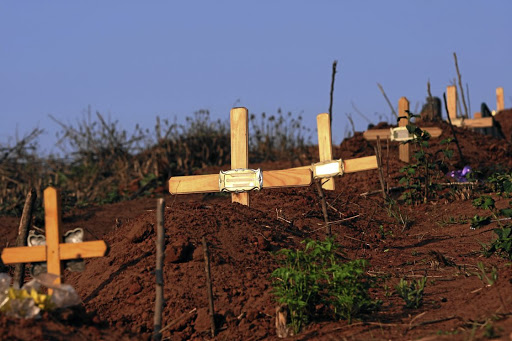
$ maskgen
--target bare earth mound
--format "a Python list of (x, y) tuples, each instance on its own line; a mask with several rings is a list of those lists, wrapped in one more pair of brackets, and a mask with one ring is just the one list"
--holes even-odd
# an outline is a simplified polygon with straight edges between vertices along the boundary
[[(317, 321), (309, 325), (294, 340), (388, 340), (440, 340), (480, 339), (493, 333), (506, 341), (512, 333), (512, 268), (509, 261), (495, 256), (486, 259), (481, 253), (481, 243), (490, 243), (496, 223), (474, 230), (452, 218), (467, 217), (485, 213), (472, 206), (470, 193), (457, 199), (442, 197), (423, 205), (401, 205), (401, 210), (414, 223), (405, 229), (388, 216), (381, 194), (359, 195), (380, 189), (377, 170), (346, 175), (336, 179), (336, 191), (327, 193), (330, 221), (352, 218), (331, 226), (348, 259), (365, 258), (370, 262), (369, 274), (380, 279), (379, 286), (371, 291), (372, 296), (384, 301), (380, 311), (349, 324), (345, 321)], [(314, 187), (299, 189), (266, 190), (252, 194), (252, 208), (230, 203), (230, 197), (225, 195), (166, 196), (165, 222), (166, 232), (164, 333), (163, 337), (171, 340), (211, 339), (202, 245), (201, 240), (204, 236), (210, 245), (212, 278), (216, 312), (217, 340), (277, 340), (275, 325), (275, 306), (270, 277), (277, 264), (272, 252), (284, 248), (299, 248), (305, 238), (323, 239), (322, 214)], [(4, 340), (150, 340), (153, 327), (156, 201), (154, 197), (64, 212), (64, 230), (83, 226), (88, 240), (103, 238), (111, 249), (106, 257), (87, 260), (85, 272), (64, 274), (64, 281), (76, 289), (83, 301), (82, 306), (58, 312), (44, 314), (41, 319), (19, 320), (0, 316), (0, 332)], [(512, 168), (512, 143), (456, 128), (465, 162), (461, 162), (456, 151), (450, 169), (458, 169), (467, 164), (485, 173), (503, 167)], [(400, 279), (414, 280), (427, 276), (423, 306), (417, 309), (406, 309), (402, 299), (392, 292)], [(346, 159), (374, 154), (373, 145), (357, 134), (335, 149), (335, 156)], [(397, 146), (383, 143), (384, 173), (390, 187), (398, 186), (399, 170), (403, 165), (397, 158)], [(18, 219), (0, 216), (1, 245), (14, 244)], [(483, 262), (488, 269), (496, 267), (499, 279), (490, 287), (476, 275), (478, 262)], [(512, 112), (508, 109), (497, 116), (505, 136), (509, 138), (512, 131)], [(439, 124), (444, 131), (441, 139), (431, 141), (431, 150), (437, 150), (439, 141), (451, 135), (448, 124)], [(509, 207), (508, 199), (494, 196), (498, 208)], [(286, 162), (258, 165), (266, 169), (287, 167)]]

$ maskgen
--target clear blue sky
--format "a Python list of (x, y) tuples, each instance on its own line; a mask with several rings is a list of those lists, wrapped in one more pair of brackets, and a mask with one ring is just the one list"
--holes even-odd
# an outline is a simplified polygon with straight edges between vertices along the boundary
[(314, 127), (316, 114), (328, 111), (332, 61), (338, 59), (338, 72), (335, 85), (333, 116), (334, 143), (339, 143), (349, 128), (345, 113), (352, 113), (358, 130), (365, 130), (368, 123), (355, 112), (352, 103), (376, 124), (379, 113), (389, 119), (390, 111), (376, 84), (381, 82), (395, 107), (400, 96), (407, 96), (413, 109), (425, 100), (427, 79), (431, 81), (433, 96), (440, 96), (456, 75), (452, 52), (457, 53), (464, 84), (469, 83), (472, 112), (479, 111), (480, 103), (484, 101), (495, 110), (495, 88), (503, 85), (505, 92), (505, 107), (512, 107), (512, 0), (395, 1), (301, 1), (297, 0), (249, 1), (5, 1), (0, 2), (0, 145), (10, 142), (17, 132), (20, 136), (37, 127), (47, 130), (42, 142), (45, 149), (51, 152), (57, 125), (48, 118), (49, 114), (69, 124), (82, 118), (88, 105), (122, 124), (130, 132), (136, 123), (153, 128), (156, 116), (182, 119), (200, 109), (208, 109), (214, 116), (228, 119), (231, 106), (246, 106), (251, 113), (275, 113), (277, 108), (303, 115), (307, 124)]

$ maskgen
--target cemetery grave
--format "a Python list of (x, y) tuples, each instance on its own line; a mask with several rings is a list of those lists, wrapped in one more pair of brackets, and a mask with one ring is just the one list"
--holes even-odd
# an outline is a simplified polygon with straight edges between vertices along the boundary
[[(345, 171), (342, 176), (335, 176), (325, 184), (335, 184), (332, 189), (325, 188), (328, 218), (334, 238), (342, 247), (343, 259), (366, 259), (370, 263), (365, 273), (378, 281), (369, 294), (383, 302), (379, 310), (351, 321), (324, 318), (312, 321), (292, 340), (369, 339), (409, 340), (413, 339), (460, 340), (496, 335), (506, 340), (512, 332), (512, 269), (510, 261), (497, 255), (482, 257), (481, 243), (489, 243), (496, 237), (492, 229), (500, 226), (496, 221), (476, 229), (470, 229), (470, 219), (476, 215), (484, 216), (486, 212), (471, 203), (482, 194), (492, 196), (497, 209), (510, 208), (509, 198), (494, 191), (484, 193), (485, 181), (499, 165), (504, 169), (512, 170), (512, 110), (502, 110), (493, 118), (501, 124), (506, 140), (499, 139), (459, 127), (454, 127), (465, 159), (463, 165), (456, 152), (448, 162), (451, 171), (468, 165), (486, 175), (471, 190), (469, 199), (457, 197), (457, 189), (447, 189), (425, 204), (413, 205), (399, 204), (399, 211), (389, 206), (380, 194), (368, 194), (381, 188), (374, 162), (366, 171), (349, 172), (351, 160), (375, 160), (374, 144), (359, 133), (332, 148), (332, 154), (328, 155), (329, 144), (319, 143), (315, 162), (343, 159)], [(213, 296), (215, 305), (216, 340), (278, 340), (275, 321), (277, 304), (273, 293), (271, 275), (278, 265), (274, 251), (284, 248), (301, 249), (305, 239), (325, 240), (324, 219), (316, 188), (312, 185), (311, 166), (293, 167), (285, 160), (249, 165), (246, 157), (241, 162), (198, 170), (200, 174), (180, 178), (191, 181), (192, 194), (182, 195), (163, 194), (166, 204), (165, 211), (164, 305), (162, 323), (162, 337), (170, 340), (211, 339), (203, 243), (203, 237), (209, 245)], [(110, 249), (106, 257), (86, 258), (84, 272), (62, 272), (62, 281), (73, 286), (83, 301), (80, 306), (42, 314), (40, 319), (22, 320), (0, 315), (0, 332), (4, 339), (109, 340), (150, 340), (152, 335), (155, 300), (156, 198), (162, 195), (156, 192), (153, 196), (99, 206), (65, 208), (62, 213), (61, 232), (83, 227), (86, 242), (103, 239)], [(243, 193), (220, 193), (219, 171), (251, 167), (262, 170), (263, 183), (261, 191), (250, 191), (250, 207)], [(400, 144), (396, 143), (382, 149), (382, 168), (385, 180), (391, 186), (397, 186), (404, 163), (399, 157)], [(395, 289), (401, 280), (416, 281), (424, 278), (426, 282), (422, 306), (407, 309)], [(0, 242), (8, 251), (15, 243), (19, 218), (0, 217)], [(434, 153), (440, 148), (439, 142), (451, 136), (451, 129), (446, 121), (433, 124), (442, 134), (431, 141), (428, 150)], [(235, 143), (231, 153), (244, 156), (246, 143)], [(273, 179), (274, 174), (281, 184), (265, 190), (265, 178)], [(411, 222), (405, 229), (396, 218), (396, 214)], [(375, 127), (390, 130), (390, 125), (383, 123)], [(283, 187), (290, 182), (303, 187)], [(201, 183), (196, 191), (196, 178)], [(241, 127), (235, 124), (232, 133)]]

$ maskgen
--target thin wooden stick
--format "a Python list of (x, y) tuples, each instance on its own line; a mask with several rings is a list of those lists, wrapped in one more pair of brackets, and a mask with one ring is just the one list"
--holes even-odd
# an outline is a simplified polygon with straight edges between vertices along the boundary
[(210, 263), (208, 247), (205, 237), (203, 235), (202, 241), (204, 252), (205, 268), (207, 283), (207, 290), (209, 305), (209, 311), (211, 327), (211, 333), (212, 337), (215, 337), (216, 331), (214, 316), (214, 306), (212, 286), (211, 279), (210, 267)]
[(459, 70), (457, 56), (455, 52), (453, 54), (455, 63), (456, 71), (457, 71), (459, 87), (461, 94), (463, 104), (465, 111), (465, 117), (467, 118), (469, 117), (468, 112), (468, 108), (466, 104), (464, 93), (464, 91), (461, 79), (461, 75)]
[(325, 195), (322, 188), (321, 181), (322, 180), (315, 180), (315, 182), (320, 200), (323, 214), (325, 223), (325, 227), (327, 236), (331, 236), (331, 228), (329, 223), (328, 222), (328, 218), (326, 200)]
[(164, 265), (165, 238), (164, 231), (164, 220), (165, 202), (163, 198), (159, 198), (157, 202), (157, 230), (156, 253), (156, 267), (155, 271), (156, 283), (156, 293), (155, 306), (154, 325), (153, 340), (161, 340), (162, 336), (161, 332), (162, 322), (162, 314), (164, 298), (163, 292), (164, 290), (163, 263)]
[(382, 166), (382, 159), (381, 154), (382, 154), (380, 138), (378, 135), (377, 140), (377, 145), (374, 149), (377, 157), (378, 170), (379, 178), (381, 186), (383, 197), (383, 199), (386, 199), (387, 194), (385, 188), (385, 183)]
[(329, 112), (330, 122), (332, 125), (332, 114), (333, 98), (334, 86), (337, 63), (337, 59), (333, 62), (332, 69), (331, 85), (330, 92), (330, 97)]
[[(32, 218), (32, 213), (35, 200), (37, 196), (34, 188), (32, 187), (29, 191), (27, 195), (20, 222), (16, 244), (17, 247), (23, 246), (27, 246), (28, 231), (31, 224)], [(15, 267), (13, 278), (13, 286), (17, 286), (20, 288), (22, 287), (24, 282), (25, 264), (23, 263), (17, 263)]]
[(445, 106), (445, 111), (446, 109), (448, 119), (454, 139), (455, 142), (459, 153), (460, 158), (462, 163), (464, 163), (464, 158), (459, 144), (458, 141), (454, 127), (453, 127), (451, 119), (450, 114), (447, 103), (446, 97), (446, 93), (443, 93), (443, 98)]
[(384, 97), (392, 111), (392, 112), (397, 119), (398, 117), (398, 116), (390, 101), (385, 92), (381, 84), (379, 83), (377, 83), (377, 85), (379, 88)]

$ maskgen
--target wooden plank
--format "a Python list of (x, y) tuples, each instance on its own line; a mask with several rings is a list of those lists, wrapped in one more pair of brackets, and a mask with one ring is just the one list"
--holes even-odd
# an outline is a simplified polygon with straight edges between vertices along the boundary
[(311, 185), (312, 181), (312, 175), (311, 170), (309, 165), (304, 167), (300, 167), (280, 170), (263, 171), (263, 188), (290, 187), (298, 187), (307, 186)]
[(362, 157), (360, 158), (344, 160), (344, 173), (351, 173), (368, 170), (376, 169), (378, 168), (377, 159), (375, 155), (374, 156)]
[(493, 121), (493, 117), (482, 117), (484, 118), (466, 119), (458, 119), (451, 122), (455, 126), (461, 127), (476, 128), (486, 128), (493, 127), (494, 123)]
[(219, 174), (212, 174), (210, 175), (199, 175), (185, 176), (171, 177), (169, 180), (169, 192), (172, 194), (185, 194), (198, 193), (219, 192)]
[[(363, 136), (366, 140), (371, 141), (377, 140), (377, 136), (381, 138), (382, 139), (389, 139), (390, 137), (390, 129), (371, 129), (373, 130), (364, 131)], [(432, 138), (436, 138), (442, 135), (442, 129), (441, 129), (437, 127), (420, 127), (421, 129), (426, 131), (430, 134)]]
[[(248, 164), (248, 110), (245, 108), (233, 108), (230, 113), (231, 131), (231, 169), (247, 169), (249, 165)], [(241, 204), (249, 206), (250, 204), (249, 193), (245, 192), (246, 193), (232, 193), (232, 202), (237, 202)]]
[(61, 241), (60, 224), (61, 226), (60, 191), (53, 187), (47, 187), (44, 192), (45, 227), (46, 243), (46, 248), (47, 254), (46, 258), (47, 264), (47, 272), (59, 276), (54, 280), (54, 284), (61, 284), (61, 262), (59, 252), (59, 244)]
[(3, 249), (1, 258), (4, 264), (26, 263), (35, 262), (39, 262), (46, 261), (46, 246), (34, 246), (32, 247), (17, 247), (7, 248)]
[[(409, 163), (410, 161), (410, 156), (411, 146), (409, 142), (405, 144), (399, 144), (399, 159), (404, 162)], [(399, 116), (400, 117), (404, 116), (408, 117), (407, 111), (409, 110), (409, 102), (406, 97), (401, 97), (398, 104)], [(400, 119), (398, 123), (398, 127), (405, 127), (409, 122), (409, 118), (405, 119)]]
[(457, 95), (456, 86), (452, 85), (453, 86), (447, 86), (446, 97), (448, 110), (449, 112), (450, 118), (452, 121), (457, 119)]
[(62, 260), (68, 260), (70, 259), (85, 258), (102, 257), (106, 254), (107, 246), (105, 242), (101, 240), (97, 241), (92, 241), (77, 243), (64, 243), (59, 245), (59, 249), (60, 255)]
[(503, 87), (498, 87), (496, 90), (497, 105), (496, 110), (497, 112), (501, 111), (505, 109), (504, 102), (504, 91)]
[[(332, 132), (331, 128), (330, 115), (327, 113), (324, 113), (317, 115), (318, 146), (319, 150), (319, 158), (320, 162), (333, 160), (332, 143)], [(326, 190), (335, 190), (334, 178), (330, 177), (332, 178), (323, 179), (324, 183), (323, 182), (322, 188)]]
[[(59, 250), (60, 260), (65, 260), (81, 258), (101, 257), (105, 255), (107, 248), (105, 241), (87, 241), (89, 242), (73, 243), (65, 243), (59, 244)], [(46, 262), (47, 248), (44, 244), (43, 246), (21, 247), (5, 248), (2, 252), (2, 260), (4, 264), (26, 263), (37, 262)]]
[(482, 113), (480, 112), (475, 112), (473, 116), (473, 119), (478, 119), (482, 118)]

